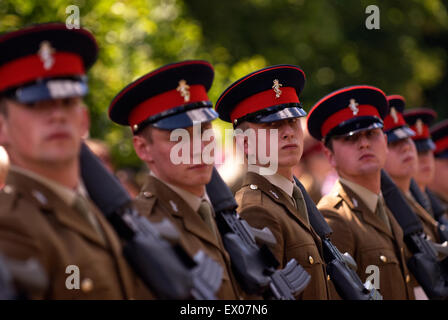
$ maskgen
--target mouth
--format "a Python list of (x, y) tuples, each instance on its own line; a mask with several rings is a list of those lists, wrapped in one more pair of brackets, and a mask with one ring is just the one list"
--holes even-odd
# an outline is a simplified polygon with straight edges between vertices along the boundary
[(414, 160), (414, 157), (410, 156), (408, 156), (403, 159), (403, 163), (406, 163)]
[(374, 159), (375, 157), (375, 155), (371, 153), (367, 153), (369, 154), (364, 154), (359, 157), (359, 160), (367, 160)]
[(281, 148), (282, 150), (297, 149), (298, 147), (298, 145), (296, 144), (289, 144), (285, 145)]
[(71, 138), (71, 134), (69, 132), (63, 131), (57, 131), (47, 136), (46, 140), (54, 140), (69, 139)]
[(209, 166), (206, 164), (200, 164), (196, 165), (189, 167), (189, 170), (197, 170), (206, 168)]

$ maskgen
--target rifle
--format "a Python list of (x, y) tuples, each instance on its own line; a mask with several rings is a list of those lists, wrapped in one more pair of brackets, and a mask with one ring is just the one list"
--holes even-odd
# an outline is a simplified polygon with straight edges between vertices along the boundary
[(161, 299), (205, 299), (209, 300), (216, 299), (215, 294), (221, 285), (223, 271), (221, 266), (200, 250), (192, 259), (177, 242), (179, 238), (177, 230), (167, 219), (158, 224), (153, 223), (139, 214), (132, 204), (131, 198), (116, 178), (104, 167), (100, 161), (84, 143), (81, 149), (81, 172), (83, 181), (90, 196), (93, 201), (108, 219), (118, 234), (124, 241), (124, 254), (131, 266), (149, 288)]
[[(431, 198), (427, 191), (425, 194), (421, 191), (414, 179), (411, 179), (410, 191), (415, 200), (428, 212), (432, 215), (437, 222), (437, 227), (441, 242), (448, 241), (448, 229), (443, 223), (446, 218), (442, 216), (445, 212), (444, 210), (445, 208), (436, 197)], [(446, 245), (444, 254), (448, 256), (448, 248)], [(444, 249), (443, 247), (439, 247), (437, 244), (433, 244), (441, 249), (437, 249), (440, 250)], [(439, 220), (442, 220), (441, 224)]]
[(364, 285), (356, 272), (357, 266), (355, 261), (347, 252), (342, 254), (335, 245), (331, 242), (330, 237), (332, 230), (316, 206), (304, 187), (296, 177), (293, 178), (300, 189), (304, 197), (309, 216), (310, 224), (322, 240), (323, 248), (324, 260), (326, 264), (326, 270), (334, 284), (337, 292), (345, 300), (383, 300), (382, 295), (368, 282)]
[(246, 221), (240, 218), (236, 212), (237, 204), (231, 191), (219, 175), (218, 171), (214, 167), (211, 181), (207, 184), (206, 189), (216, 214), (216, 221), (223, 240), (224, 245), (230, 256), (233, 269), (242, 287), (247, 293), (261, 295), (268, 299), (285, 300), (295, 300), (294, 296), (302, 292), (308, 284), (311, 278), (309, 274), (292, 258), (283, 269), (278, 269), (279, 263), (267, 246), (275, 244), (275, 238), (267, 227), (261, 230), (250, 227)]
[(435, 194), (428, 189), (426, 189), (426, 193), (430, 202), (432, 207), (435, 220), (438, 222), (438, 229), (440, 238), (442, 242), (447, 241), (448, 241), (448, 218), (445, 217), (445, 215), (448, 210), (448, 209), (440, 200)]
[(404, 234), (404, 240), (413, 255), (407, 263), (409, 268), (427, 295), (431, 299), (446, 299), (448, 296), (448, 258), (440, 262), (437, 260), (437, 251), (432, 241), (429, 241), (424, 233), (422, 224), (418, 217), (413, 211), (396, 185), (384, 170), (381, 171), (381, 190), (388, 208), (390, 209), (403, 230)]
[(48, 286), (48, 279), (40, 264), (34, 259), (30, 259), (26, 261), (19, 261), (5, 257), (0, 254), (0, 300), (18, 300), (27, 299), (35, 294), (37, 295), (43, 292)]

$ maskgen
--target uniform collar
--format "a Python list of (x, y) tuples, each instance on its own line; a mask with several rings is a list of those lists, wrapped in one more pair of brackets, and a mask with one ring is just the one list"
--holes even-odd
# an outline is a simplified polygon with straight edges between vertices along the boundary
[(272, 175), (263, 175), (259, 174), (261, 167), (254, 165), (253, 165), (248, 168), (248, 171), (256, 173), (260, 175), (269, 181), (269, 182), (277, 187), (283, 191), (292, 198), (293, 193), (294, 183), (283, 176), (277, 173)]
[(372, 212), (376, 212), (377, 202), (378, 204), (378, 199), (381, 194), (376, 194), (362, 186), (356, 183), (340, 177), (339, 180), (341, 183), (349, 188), (364, 202), (368, 209)]
[(73, 205), (73, 204), (78, 193), (87, 198), (88, 196), (87, 192), (84, 185), (80, 178), (79, 182), (78, 187), (74, 190), (34, 172), (11, 164), (10, 169), (13, 172), (19, 173), (42, 184), (57, 195), (63, 202), (69, 206)]
[(205, 191), (203, 197), (199, 197), (195, 195), (190, 192), (178, 187), (171, 184), (167, 182), (159, 177), (152, 171), (149, 174), (163, 183), (171, 189), (181, 197), (194, 211), (198, 211), (201, 203), (204, 199), (205, 200), (212, 206), (209, 198), (206, 192)]

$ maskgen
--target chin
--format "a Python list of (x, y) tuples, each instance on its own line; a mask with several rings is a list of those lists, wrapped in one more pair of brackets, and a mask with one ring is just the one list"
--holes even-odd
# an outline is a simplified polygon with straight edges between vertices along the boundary
[(279, 159), (279, 166), (286, 167), (293, 167), (299, 164), (300, 160), (300, 157), (296, 155), (288, 157), (286, 157), (282, 158), (284, 159)]
[(377, 164), (367, 164), (369, 165), (365, 165), (359, 169), (364, 174), (368, 174), (375, 173), (381, 170), (381, 167)]

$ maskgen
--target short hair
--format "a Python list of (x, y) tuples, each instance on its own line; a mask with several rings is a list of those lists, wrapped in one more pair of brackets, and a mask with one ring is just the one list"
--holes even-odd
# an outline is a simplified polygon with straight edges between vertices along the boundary
[(334, 152), (333, 147), (333, 138), (329, 137), (331, 138), (325, 139), (325, 140), (324, 144), (326, 148), (330, 150), (332, 152)]
[(146, 126), (148, 127), (143, 128), (140, 133), (135, 134), (139, 136), (140, 136), (146, 140), (151, 144), (155, 141), (153, 141), (152, 132), (152, 128), (154, 128), (150, 125)]
[(244, 131), (250, 128), (249, 123), (248, 121), (244, 121), (240, 123), (233, 129), (242, 129), (240, 130)]

